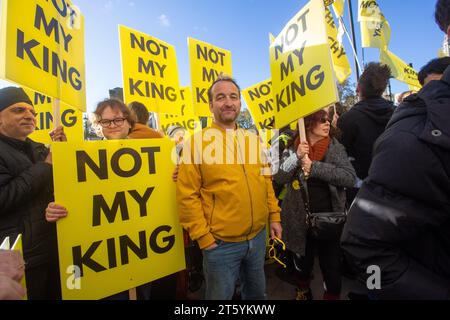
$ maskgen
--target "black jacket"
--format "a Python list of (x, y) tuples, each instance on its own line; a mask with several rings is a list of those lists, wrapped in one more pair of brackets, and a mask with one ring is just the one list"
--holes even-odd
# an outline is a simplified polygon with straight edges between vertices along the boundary
[(374, 143), (383, 132), (394, 111), (394, 106), (391, 102), (381, 98), (372, 98), (366, 99), (357, 103), (347, 112), (340, 117), (337, 124), (342, 133), (341, 138), (341, 142), (345, 147), (349, 157), (353, 158), (352, 163), (355, 169), (357, 176), (362, 180), (367, 177), (372, 158), (372, 152)]
[(396, 111), (385, 132), (376, 143), (373, 160), (368, 179), (364, 183), (351, 209), (341, 240), (346, 257), (359, 273), (359, 279), (365, 283), (366, 277), (372, 275), (366, 273), (368, 266), (375, 265), (381, 267), (381, 290), (371, 291), (377, 298), (388, 299), (448, 299), (450, 284), (450, 67), (446, 72), (442, 81), (434, 81), (425, 86), (417, 95), (410, 96)]
[(25, 268), (29, 269), (39, 266), (48, 262), (49, 256), (55, 248), (56, 231), (55, 225), (45, 221), (45, 209), (53, 197), (53, 189), (52, 166), (44, 162), (49, 150), (44, 145), (36, 143), (28, 139), (24, 142), (0, 135), (0, 239), (10, 235), (13, 241), (18, 233), (22, 233), (23, 241), (24, 259), (27, 264)]

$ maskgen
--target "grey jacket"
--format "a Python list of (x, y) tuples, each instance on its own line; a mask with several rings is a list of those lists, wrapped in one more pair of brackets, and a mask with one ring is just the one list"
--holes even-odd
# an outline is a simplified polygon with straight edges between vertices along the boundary
[[(272, 161), (273, 179), (277, 184), (287, 184), (287, 192), (283, 201), (282, 206), (281, 216), (283, 231), (283, 239), (288, 249), (298, 254), (305, 255), (305, 243), (307, 231), (306, 214), (302, 197), (301, 191), (296, 184), (299, 183), (302, 188), (306, 186), (303, 172), (301, 168), (301, 163), (292, 147), (283, 151), (280, 161)], [(345, 210), (346, 197), (344, 188), (353, 186), (356, 179), (356, 174), (348, 158), (345, 148), (333, 137), (323, 162), (313, 161), (311, 168), (310, 177), (318, 178), (329, 183), (333, 211), (340, 212)]]

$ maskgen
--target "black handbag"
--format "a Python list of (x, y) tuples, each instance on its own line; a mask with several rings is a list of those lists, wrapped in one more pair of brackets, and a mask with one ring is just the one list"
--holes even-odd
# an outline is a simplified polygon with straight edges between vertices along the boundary
[(309, 199), (306, 188), (303, 185), (301, 188), (304, 205), (306, 213), (306, 220), (308, 226), (308, 230), (312, 236), (316, 239), (321, 240), (339, 240), (342, 233), (343, 227), (346, 221), (347, 215), (347, 211), (341, 212), (329, 212), (311, 213), (309, 206)]

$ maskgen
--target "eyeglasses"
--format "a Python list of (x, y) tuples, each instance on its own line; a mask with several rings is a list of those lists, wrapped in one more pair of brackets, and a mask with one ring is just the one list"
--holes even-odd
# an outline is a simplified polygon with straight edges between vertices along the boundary
[(103, 119), (98, 122), (102, 127), (106, 128), (111, 126), (111, 123), (114, 123), (114, 125), (119, 127), (123, 125), (126, 118), (118, 118), (111, 120), (107, 119)]
[(286, 249), (285, 243), (280, 239), (276, 237), (275, 238), (271, 238), (268, 243), (269, 245), (269, 249), (268, 253), (269, 257), (273, 259), (283, 266), (285, 268), (286, 268), (286, 264), (282, 261), (280, 260), (281, 254), (281, 253), (285, 251)]

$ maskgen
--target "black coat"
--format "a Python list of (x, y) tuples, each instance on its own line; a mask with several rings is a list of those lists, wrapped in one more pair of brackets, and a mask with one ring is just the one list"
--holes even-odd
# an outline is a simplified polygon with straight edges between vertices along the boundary
[(48, 263), (51, 254), (55, 253), (56, 235), (55, 224), (49, 223), (45, 220), (45, 209), (53, 197), (53, 185), (52, 166), (44, 162), (49, 150), (42, 144), (36, 143), (28, 139), (24, 142), (0, 135), (0, 239), (10, 235), (13, 241), (18, 233), (23, 234), (23, 241), (24, 259), (26, 263), (26, 269), (29, 270), (42, 265)]
[(340, 141), (345, 147), (348, 154), (352, 159), (352, 165), (354, 166), (357, 176), (362, 180), (367, 177), (372, 158), (372, 152), (374, 143), (383, 132), (393, 113), (395, 107), (391, 102), (381, 98), (372, 98), (366, 99), (357, 103), (347, 112), (340, 117), (337, 124), (342, 133)]
[(381, 269), (381, 290), (371, 291), (376, 297), (384, 299), (448, 299), (450, 284), (450, 69), (448, 69), (442, 81), (434, 81), (425, 86), (417, 95), (410, 96), (396, 111), (385, 132), (376, 143), (373, 161), (368, 178), (364, 183), (351, 209), (341, 240), (346, 257), (359, 273), (360, 280), (364, 281), (370, 274), (365, 273), (370, 265), (378, 265)]

